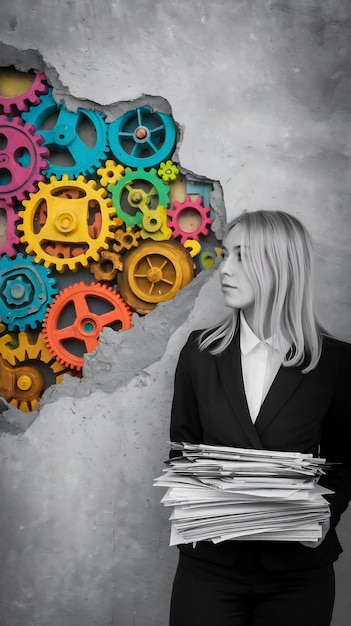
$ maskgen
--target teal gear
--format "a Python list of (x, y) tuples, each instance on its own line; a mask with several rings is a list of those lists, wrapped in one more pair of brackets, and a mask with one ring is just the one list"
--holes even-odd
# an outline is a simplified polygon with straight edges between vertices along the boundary
[[(43, 173), (48, 177), (54, 175), (60, 180), (65, 172), (71, 178), (76, 178), (80, 175), (87, 176), (95, 174), (96, 170), (106, 159), (108, 152), (107, 125), (102, 114), (98, 112), (80, 108), (75, 112), (67, 110), (62, 102), (57, 103), (52, 95), (52, 88), (48, 93), (42, 97), (39, 104), (31, 107), (29, 111), (22, 113), (22, 118), (34, 126), (44, 138), (44, 145), (48, 147), (51, 153), (61, 153), (69, 157), (70, 164), (64, 165), (55, 164), (49, 156), (49, 167)], [(88, 123), (95, 136), (95, 143), (92, 147), (85, 143), (79, 133), (82, 123)], [(57, 117), (54, 127), (50, 129), (45, 129), (45, 121), (56, 113)], [(74, 164), (71, 164), (73, 158)]]
[(12, 259), (5, 255), (0, 259), (0, 319), (10, 331), (17, 329), (23, 331), (27, 328), (35, 329), (43, 320), (47, 307), (58, 292), (55, 281), (51, 276), (50, 270), (34, 262), (34, 258), (20, 253)]
[(176, 137), (176, 127), (173, 118), (169, 115), (152, 110), (150, 106), (144, 106), (127, 112), (109, 125), (108, 134), (110, 148), (116, 159), (126, 166), (133, 167), (141, 166), (146, 168), (153, 167), (168, 159), (174, 150)]

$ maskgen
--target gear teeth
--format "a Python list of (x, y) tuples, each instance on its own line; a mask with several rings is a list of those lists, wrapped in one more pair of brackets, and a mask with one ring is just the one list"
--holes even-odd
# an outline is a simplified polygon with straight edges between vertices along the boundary
[(109, 159), (105, 163), (103, 167), (101, 167), (97, 170), (97, 174), (100, 179), (100, 184), (104, 187), (108, 187), (109, 184), (114, 185), (117, 183), (120, 178), (124, 175), (125, 169), (121, 164), (117, 164), (114, 160)]
[[(97, 183), (91, 180), (87, 181), (81, 174), (76, 181), (65, 174), (60, 181), (56, 176), (51, 176), (49, 183), (41, 184), (39, 192), (32, 194), (24, 204), (25, 210), (20, 212), (22, 223), (20, 227), (21, 236), (20, 241), (26, 245), (26, 252), (35, 256), (37, 263), (43, 264), (47, 268), (54, 268), (60, 273), (69, 270), (73, 272), (77, 271), (78, 267), (86, 267), (91, 259), (96, 260), (100, 251), (108, 248), (108, 242), (114, 238), (114, 232), (116, 228), (116, 214), (106, 190), (97, 187)], [(38, 233), (34, 228), (34, 220), (42, 203), (46, 204), (46, 221)], [(96, 213), (93, 213), (93, 224), (89, 223), (91, 212), (90, 202), (96, 204)], [(64, 230), (63, 224), (68, 218), (70, 230)], [(72, 191), (73, 198), (69, 198), (65, 193), (69, 187)], [(42, 241), (53, 242), (44, 249), (42, 245)], [(62, 196), (62, 201), (57, 204), (57, 197)]]
[[(17, 329), (22, 330), (29, 328), (34, 330), (42, 321), (44, 317), (46, 306), (57, 292), (54, 279), (49, 279), (49, 272), (35, 263), (33, 258), (19, 253), (13, 260), (4, 255), (0, 260), (0, 316), (10, 331)], [(15, 291), (17, 296), (12, 296)]]
[(0, 125), (1, 133), (5, 138), (7, 142), (6, 147), (2, 151), (7, 158), (8, 162), (12, 164), (13, 158), (12, 152), (26, 151), (30, 154), (33, 162), (30, 167), (17, 168), (12, 172), (10, 167), (11, 180), (8, 184), (1, 187), (0, 194), (0, 199), (11, 202), (15, 199), (21, 201), (27, 198), (30, 193), (35, 191), (40, 181), (44, 180), (43, 168), (47, 167), (47, 162), (45, 159), (49, 153), (47, 147), (42, 146), (42, 136), (36, 133), (33, 125), (24, 123), (26, 122), (20, 117), (7, 118), (6, 116), (0, 116)]
[(0, 255), (7, 255), (10, 257), (16, 254), (16, 250), (15, 246), (19, 243), (20, 240), (16, 233), (17, 224), (20, 218), (18, 214), (16, 214), (12, 206), (6, 202), (0, 199), (0, 215), (2, 209), (5, 213), (6, 219), (6, 240), (4, 244), (0, 248)]
[[(173, 237), (175, 238), (180, 237), (181, 244), (183, 244), (190, 238), (199, 241), (200, 234), (208, 236), (210, 224), (214, 221), (208, 216), (210, 212), (210, 207), (203, 207), (201, 196), (196, 201), (192, 201), (190, 196), (188, 194), (183, 202), (175, 201), (174, 200), (173, 205), (174, 208), (167, 211), (167, 214), (169, 218), (168, 225), (173, 231)], [(179, 216), (187, 212), (187, 211), (196, 212), (199, 214), (200, 220), (200, 225), (192, 230), (184, 231), (179, 224)]]
[[(130, 214), (122, 208), (121, 203), (122, 194), (128, 185), (133, 185), (133, 190), (138, 191), (138, 181), (142, 181), (151, 185), (151, 189), (155, 190), (158, 199), (156, 204), (163, 207), (168, 206), (169, 188), (158, 176), (155, 167), (148, 171), (140, 167), (134, 170), (128, 167), (125, 170), (125, 175), (120, 179), (116, 185), (108, 185), (108, 189), (112, 195), (112, 203), (118, 216), (124, 221), (127, 227), (141, 227), (143, 216), (141, 205), (138, 211), (135, 205), (130, 205), (134, 214)], [(140, 190), (144, 198), (148, 195), (146, 191)]]
[[(49, 158), (46, 168), (45, 175), (49, 178), (54, 174), (58, 180), (62, 180), (67, 172), (71, 179), (77, 179), (82, 175), (87, 177), (95, 174), (97, 169), (106, 158), (109, 151), (108, 138), (108, 128), (103, 114), (99, 112), (81, 108), (78, 108), (75, 113), (67, 110), (63, 103), (56, 103), (52, 95), (52, 88), (49, 93), (42, 99), (39, 105), (30, 108), (28, 112), (24, 114), (24, 118), (28, 123), (32, 123), (36, 127), (40, 127), (54, 112), (59, 112), (60, 116), (60, 122), (64, 122), (67, 128), (68, 133), (66, 137), (61, 139), (58, 134), (52, 150), (58, 150), (71, 156), (71, 143), (77, 135), (80, 123), (86, 121), (91, 125), (94, 130), (96, 137), (95, 147), (87, 147), (81, 139), (79, 147), (79, 153), (74, 155), (75, 164), (64, 167), (51, 162)], [(46, 142), (46, 130), (42, 129), (43, 138)]]
[[(82, 294), (89, 298), (98, 298), (111, 304), (116, 314), (115, 322), (120, 321), (123, 331), (131, 327), (132, 312), (124, 300), (112, 288), (102, 284), (94, 282), (88, 285), (81, 281), (62, 290), (53, 301), (47, 311), (43, 323), (43, 332), (45, 344), (57, 360), (71, 369), (81, 370), (85, 359), (70, 353), (60, 342), (60, 334), (57, 328), (60, 315), (67, 305), (73, 305), (77, 318), (69, 325), (65, 327), (65, 339), (71, 330), (71, 336), (85, 345), (85, 352), (90, 352), (97, 347), (99, 334), (104, 326), (103, 320), (105, 315), (100, 316), (90, 311), (86, 300), (86, 306), (82, 305)], [(85, 333), (83, 323), (76, 324), (77, 319), (92, 326), (95, 330)], [(109, 316), (109, 324), (113, 321)]]
[(28, 111), (29, 106), (36, 105), (40, 102), (40, 96), (45, 94), (49, 91), (49, 87), (46, 81), (46, 76), (42, 73), (38, 71), (34, 71), (35, 74), (33, 82), (28, 89), (19, 95), (11, 97), (5, 97), (7, 98), (0, 97), (0, 109), (7, 115), (18, 115), (19, 112)]

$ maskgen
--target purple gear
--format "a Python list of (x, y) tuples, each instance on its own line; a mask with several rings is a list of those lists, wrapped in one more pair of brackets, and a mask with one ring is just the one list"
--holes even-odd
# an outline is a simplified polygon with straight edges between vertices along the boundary
[(10, 204), (13, 198), (21, 201), (27, 198), (28, 194), (37, 190), (36, 185), (39, 181), (44, 181), (45, 177), (41, 172), (47, 168), (48, 163), (44, 159), (50, 155), (47, 147), (43, 147), (44, 138), (35, 132), (34, 126), (25, 123), (21, 118), (17, 117), (10, 119), (5, 116), (0, 116), (0, 198)]
[(6, 97), (0, 96), (0, 113), (3, 113), (7, 115), (18, 115), (19, 112), (28, 111), (30, 105), (37, 105), (40, 101), (40, 96), (45, 94), (49, 91), (49, 86), (46, 81), (46, 75), (38, 71), (34, 71), (34, 80), (28, 89), (19, 95), (11, 97)]
[(19, 220), (19, 216), (15, 212), (12, 206), (11, 206), (5, 201), (0, 199), (0, 215), (2, 210), (4, 210), (6, 215), (6, 242), (2, 245), (0, 245), (0, 256), (5, 254), (10, 257), (16, 255), (17, 251), (15, 247), (19, 242), (19, 238), (16, 232), (16, 224)]

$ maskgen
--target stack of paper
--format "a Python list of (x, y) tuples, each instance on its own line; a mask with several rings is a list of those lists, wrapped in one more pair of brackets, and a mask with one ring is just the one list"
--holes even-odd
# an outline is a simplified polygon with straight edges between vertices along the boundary
[(290, 541), (318, 541), (322, 532), (321, 524), (330, 517), (329, 504), (322, 496), (332, 491), (318, 485), (318, 478), (325, 473), (326, 463), (325, 459), (301, 453), (213, 446), (203, 444), (171, 443), (172, 449), (180, 451), (181, 455), (169, 461), (162, 475), (156, 479), (154, 485), (169, 488), (161, 501), (164, 505), (172, 507), (170, 545), (208, 540), (218, 543), (228, 539)]

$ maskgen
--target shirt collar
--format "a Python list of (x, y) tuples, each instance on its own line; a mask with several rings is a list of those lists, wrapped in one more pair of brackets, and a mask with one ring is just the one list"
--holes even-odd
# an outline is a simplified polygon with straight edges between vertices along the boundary
[[(252, 351), (255, 347), (261, 344), (264, 345), (264, 343), (257, 337), (248, 324), (242, 311), (240, 311), (240, 349), (243, 355), (245, 355)], [(268, 344), (276, 350), (278, 350), (278, 343), (274, 337), (269, 337), (265, 342), (265, 344)], [(283, 346), (286, 354), (290, 347), (289, 343), (285, 340), (283, 340)]]

